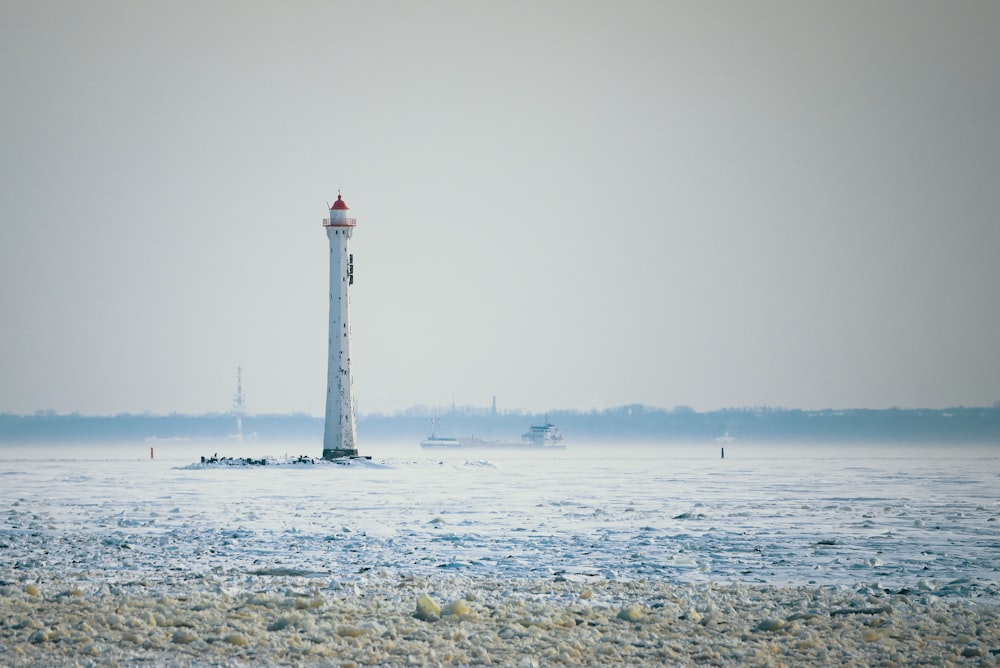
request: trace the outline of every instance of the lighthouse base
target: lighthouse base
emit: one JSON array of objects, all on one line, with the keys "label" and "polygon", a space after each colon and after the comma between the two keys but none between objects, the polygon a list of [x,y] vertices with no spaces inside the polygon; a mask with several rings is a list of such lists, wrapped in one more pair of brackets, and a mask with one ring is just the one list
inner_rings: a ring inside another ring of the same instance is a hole
[{"label": "lighthouse base", "polygon": [[358,457],[358,449],[324,449],[322,455],[322,459],[329,460]]}]

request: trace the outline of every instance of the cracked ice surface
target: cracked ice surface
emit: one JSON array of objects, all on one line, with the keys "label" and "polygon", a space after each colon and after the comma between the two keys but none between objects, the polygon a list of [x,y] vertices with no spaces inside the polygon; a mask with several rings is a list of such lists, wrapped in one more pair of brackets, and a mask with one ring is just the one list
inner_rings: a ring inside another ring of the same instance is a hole
[{"label": "cracked ice surface", "polygon": [[488,665],[649,665],[703,663],[723,665],[878,665],[972,661],[994,666],[1000,658],[1000,472],[997,448],[768,447],[731,443],[723,461],[710,446],[572,447],[564,452],[424,452],[414,445],[371,445],[372,463],[202,467],[191,463],[214,449],[231,456],[262,457],[261,444],[160,445],[154,461],[144,446],[8,448],[0,451],[0,655],[5,665]]},{"label": "cracked ice surface", "polygon": [[235,577],[289,574],[343,576],[378,570],[421,576],[444,570],[495,577],[736,582],[776,585],[878,583],[887,588],[929,589],[997,598],[1000,563],[1000,472],[997,449],[974,448],[730,446],[723,461],[712,446],[577,447],[556,453],[429,452],[403,445],[371,446],[372,464],[185,468],[198,457],[188,446],[162,446],[155,461],[134,456],[146,449],[74,447],[9,452],[1,462],[0,564],[7,573],[67,572],[109,580],[134,578],[147,573],[212,573]]}]

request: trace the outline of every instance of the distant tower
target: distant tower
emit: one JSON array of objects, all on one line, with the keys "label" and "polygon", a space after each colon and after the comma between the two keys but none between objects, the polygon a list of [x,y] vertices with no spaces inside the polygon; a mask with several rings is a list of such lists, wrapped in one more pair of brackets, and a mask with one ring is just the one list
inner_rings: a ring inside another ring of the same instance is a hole
[{"label": "distant tower", "polygon": [[330,209],[330,217],[322,222],[329,240],[330,258],[330,269],[328,361],[328,373],[323,458],[328,459],[357,456],[356,431],[350,356],[349,288],[353,283],[353,259],[349,244],[356,222],[354,218],[348,217],[348,207],[338,191],[337,200]]},{"label": "distant tower", "polygon": [[245,398],[242,387],[241,367],[237,368],[237,388],[233,403],[233,413],[236,418],[236,436],[238,440],[242,440],[243,436],[242,427],[242,420],[246,413],[246,409]]}]

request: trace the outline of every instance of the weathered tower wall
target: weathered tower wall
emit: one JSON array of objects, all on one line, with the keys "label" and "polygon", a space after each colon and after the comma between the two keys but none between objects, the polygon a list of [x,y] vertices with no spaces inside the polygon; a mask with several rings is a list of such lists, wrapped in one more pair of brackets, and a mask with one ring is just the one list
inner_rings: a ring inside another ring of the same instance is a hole
[{"label": "weathered tower wall", "polygon": [[323,222],[329,239],[330,267],[328,353],[328,373],[323,458],[328,459],[357,456],[356,429],[350,351],[350,289],[353,282],[353,257],[350,251],[350,241],[356,220],[347,217],[348,209],[338,194],[338,199],[330,211],[331,218]]}]

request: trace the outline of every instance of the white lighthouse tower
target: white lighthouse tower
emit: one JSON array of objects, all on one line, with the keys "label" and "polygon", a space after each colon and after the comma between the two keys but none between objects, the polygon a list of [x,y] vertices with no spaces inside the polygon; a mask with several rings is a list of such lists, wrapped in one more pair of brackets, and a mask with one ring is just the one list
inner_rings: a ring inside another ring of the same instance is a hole
[{"label": "white lighthouse tower", "polygon": [[338,191],[337,200],[330,209],[330,217],[322,222],[329,240],[330,264],[328,371],[323,458],[332,459],[357,456],[355,418],[350,353],[349,291],[353,281],[353,256],[350,252],[350,240],[357,221],[349,216],[349,210]]}]

